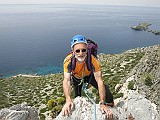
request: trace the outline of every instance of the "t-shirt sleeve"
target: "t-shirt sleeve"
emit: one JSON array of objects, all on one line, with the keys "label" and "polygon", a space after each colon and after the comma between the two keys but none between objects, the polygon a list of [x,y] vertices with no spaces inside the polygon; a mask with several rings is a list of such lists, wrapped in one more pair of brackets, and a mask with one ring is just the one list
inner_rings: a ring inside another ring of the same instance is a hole
[{"label": "t-shirt sleeve", "polygon": [[71,58],[72,57],[68,56],[64,59],[63,66],[64,72],[69,73],[71,73]]},{"label": "t-shirt sleeve", "polygon": [[100,65],[98,59],[93,56],[92,57],[92,61],[93,67],[93,71],[96,72],[100,71]]}]

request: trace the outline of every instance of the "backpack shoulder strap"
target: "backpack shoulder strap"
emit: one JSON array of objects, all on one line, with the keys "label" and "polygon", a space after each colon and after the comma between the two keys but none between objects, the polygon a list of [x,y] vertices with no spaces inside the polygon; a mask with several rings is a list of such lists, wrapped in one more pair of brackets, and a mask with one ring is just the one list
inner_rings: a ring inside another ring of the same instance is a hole
[{"label": "backpack shoulder strap", "polygon": [[76,59],[74,55],[73,54],[72,52],[71,64],[71,71],[74,70],[75,70],[76,64]]},{"label": "backpack shoulder strap", "polygon": [[87,55],[86,64],[88,71],[92,71],[93,73],[92,68],[92,61],[91,52],[92,51],[88,50]]}]

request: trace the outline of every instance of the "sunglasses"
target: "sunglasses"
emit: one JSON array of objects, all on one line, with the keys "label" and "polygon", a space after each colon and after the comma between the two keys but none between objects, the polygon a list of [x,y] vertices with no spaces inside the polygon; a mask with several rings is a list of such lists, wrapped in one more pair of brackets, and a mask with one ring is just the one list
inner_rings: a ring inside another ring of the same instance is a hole
[{"label": "sunglasses", "polygon": [[86,52],[86,49],[80,49],[82,50],[78,49],[74,52],[79,53],[80,51],[85,52]]}]

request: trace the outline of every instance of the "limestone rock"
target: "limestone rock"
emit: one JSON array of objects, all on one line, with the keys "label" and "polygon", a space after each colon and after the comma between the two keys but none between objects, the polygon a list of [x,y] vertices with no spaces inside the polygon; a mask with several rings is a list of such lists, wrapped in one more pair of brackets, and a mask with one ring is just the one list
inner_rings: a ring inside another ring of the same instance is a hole
[{"label": "limestone rock", "polygon": [[[94,105],[86,98],[82,97],[78,97],[74,99],[74,102],[75,106],[76,107],[72,108],[71,113],[69,116],[62,116],[62,112],[53,120],[94,120]],[[100,112],[100,107],[97,103],[96,105],[96,120],[106,120],[106,115],[104,114],[102,114],[101,110]],[[118,120],[118,116],[116,112],[113,117],[113,120]],[[49,120],[48,118],[47,120]]]},{"label": "limestone rock", "polygon": [[38,115],[38,114],[37,110],[33,107],[28,106],[27,103],[21,103],[23,104],[15,105],[13,106],[8,109],[9,108],[5,108],[1,110],[0,111],[0,120],[39,120]]},{"label": "limestone rock", "polygon": [[[125,120],[131,118],[131,117],[135,119],[136,120],[159,120],[159,116],[157,111],[156,109],[156,105],[152,103],[143,96],[138,93],[138,92],[129,90],[128,93],[128,97],[126,100],[122,100],[114,107],[110,107],[110,108],[113,112],[113,119],[111,120]],[[59,114],[54,120],[94,120],[94,105],[86,98],[82,97],[78,97],[74,99],[75,108],[72,108],[71,113],[69,116],[62,116],[62,113]],[[96,106],[96,120],[106,120],[106,114],[102,114],[101,110],[100,112],[100,107],[97,103]],[[45,119],[47,120],[51,120],[53,119]]]}]

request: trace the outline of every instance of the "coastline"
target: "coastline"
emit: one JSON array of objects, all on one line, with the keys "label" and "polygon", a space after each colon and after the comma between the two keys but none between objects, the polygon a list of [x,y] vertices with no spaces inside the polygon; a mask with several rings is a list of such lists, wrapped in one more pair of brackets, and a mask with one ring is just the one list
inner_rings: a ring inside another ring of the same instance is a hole
[{"label": "coastline", "polygon": [[[60,71],[56,73],[53,73],[44,74],[32,73],[34,74],[26,73],[21,73],[7,76],[2,74],[1,74],[0,78],[10,78],[14,77],[12,78],[17,77],[32,77],[30,78],[40,77],[48,75],[56,74],[61,73]],[[156,45],[144,47],[138,47],[124,51],[123,53],[131,52],[134,51],[135,53],[135,49],[137,51],[141,50],[142,51],[148,48],[152,48],[158,46],[160,46],[160,44],[158,44]],[[101,54],[100,52],[99,54]]]},{"label": "coastline", "polygon": [[34,74],[17,74],[19,75],[10,76],[13,77],[42,77],[40,75]]}]

